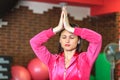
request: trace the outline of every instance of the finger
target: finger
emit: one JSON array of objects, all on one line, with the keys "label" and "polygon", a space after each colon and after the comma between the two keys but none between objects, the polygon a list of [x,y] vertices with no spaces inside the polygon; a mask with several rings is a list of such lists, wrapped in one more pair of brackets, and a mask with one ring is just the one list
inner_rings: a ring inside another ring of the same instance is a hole
[{"label": "finger", "polygon": [[60,20],[63,20],[64,15],[63,10],[60,17]]},{"label": "finger", "polygon": [[60,16],[60,19],[63,19],[64,14],[63,9]]},{"label": "finger", "polygon": [[64,11],[64,19],[67,19],[68,17],[67,13],[68,12]]},{"label": "finger", "polygon": [[62,9],[63,11],[65,8],[65,6],[63,6]]},{"label": "finger", "polygon": [[63,10],[63,12],[65,17],[67,17],[67,11],[65,7]]},{"label": "finger", "polygon": [[62,10],[59,22],[59,26],[62,26],[63,24],[63,17],[64,19],[63,15],[64,17],[63,11],[64,10]]},{"label": "finger", "polygon": [[64,11],[61,12],[61,17],[63,17],[64,13]]},{"label": "finger", "polygon": [[66,6],[63,6],[62,8],[63,10],[66,9]]}]

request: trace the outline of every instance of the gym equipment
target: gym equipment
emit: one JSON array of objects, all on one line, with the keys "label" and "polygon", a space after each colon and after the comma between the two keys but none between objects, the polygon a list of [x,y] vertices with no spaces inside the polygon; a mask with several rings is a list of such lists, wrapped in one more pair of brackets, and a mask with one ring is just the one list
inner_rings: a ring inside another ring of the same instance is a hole
[{"label": "gym equipment", "polygon": [[11,80],[31,80],[31,76],[28,70],[26,70],[28,69],[23,66],[17,65],[16,66],[12,66],[11,70],[12,78]]},{"label": "gym equipment", "polygon": [[28,69],[32,77],[32,80],[45,80],[49,79],[49,75],[47,66],[43,63],[39,60],[41,59],[35,58],[31,60],[28,64]]}]

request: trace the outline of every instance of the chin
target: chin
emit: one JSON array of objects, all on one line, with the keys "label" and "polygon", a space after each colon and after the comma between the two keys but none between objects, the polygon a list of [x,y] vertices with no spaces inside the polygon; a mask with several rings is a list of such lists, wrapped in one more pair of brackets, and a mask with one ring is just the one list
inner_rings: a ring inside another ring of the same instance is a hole
[{"label": "chin", "polygon": [[72,51],[76,49],[74,49],[64,49],[67,51]]}]

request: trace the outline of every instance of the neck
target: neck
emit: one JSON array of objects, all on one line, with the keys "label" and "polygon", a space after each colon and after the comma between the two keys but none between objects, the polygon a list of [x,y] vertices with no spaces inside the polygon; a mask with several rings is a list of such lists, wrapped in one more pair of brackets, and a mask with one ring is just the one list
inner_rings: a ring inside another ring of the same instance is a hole
[{"label": "neck", "polygon": [[64,51],[65,58],[70,60],[73,56],[74,55],[76,50],[71,50],[73,51]]}]

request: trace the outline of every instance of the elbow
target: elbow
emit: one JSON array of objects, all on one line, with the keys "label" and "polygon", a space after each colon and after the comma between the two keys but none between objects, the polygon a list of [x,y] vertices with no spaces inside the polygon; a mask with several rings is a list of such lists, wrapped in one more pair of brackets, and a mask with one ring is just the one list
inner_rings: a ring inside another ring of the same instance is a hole
[{"label": "elbow", "polygon": [[34,39],[32,39],[34,38],[30,39],[29,43],[30,43],[31,46],[34,42]]},{"label": "elbow", "polygon": [[102,37],[103,36],[99,35],[96,41],[97,44],[99,44],[99,46],[102,46]]},{"label": "elbow", "polygon": [[99,41],[102,42],[102,35],[99,35]]},{"label": "elbow", "polygon": [[31,38],[29,42],[31,47],[34,51],[34,48],[38,45],[34,42],[36,41],[32,38],[32,40]]},{"label": "elbow", "polygon": [[102,43],[102,35],[98,34],[95,39],[94,41],[97,43]]}]

